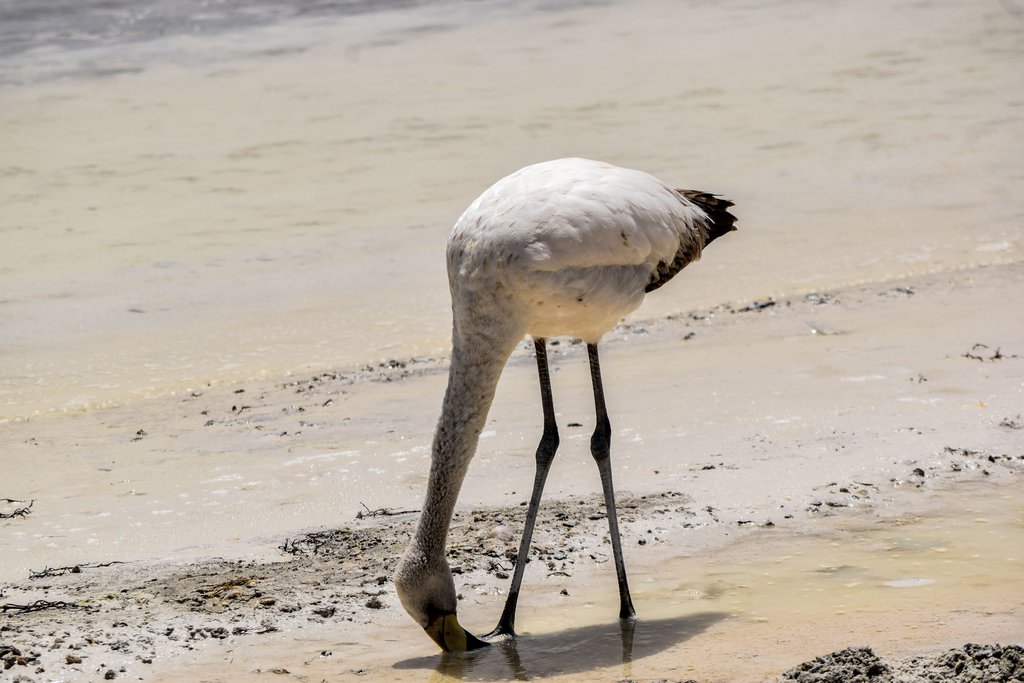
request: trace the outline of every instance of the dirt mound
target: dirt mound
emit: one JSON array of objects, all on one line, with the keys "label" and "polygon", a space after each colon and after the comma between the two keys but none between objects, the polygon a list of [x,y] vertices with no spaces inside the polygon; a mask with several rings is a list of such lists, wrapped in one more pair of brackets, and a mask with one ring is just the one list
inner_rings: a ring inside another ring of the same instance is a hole
[{"label": "dirt mound", "polygon": [[1005,646],[969,643],[960,648],[955,648],[934,656],[915,657],[896,664],[890,664],[881,659],[868,647],[849,648],[825,655],[804,663],[784,673],[781,680],[807,683],[1024,683],[1024,648],[1016,645]]},{"label": "dirt mound", "polygon": [[969,643],[960,648],[955,648],[933,657],[917,657],[907,660],[895,669],[897,683],[929,683],[943,681],[954,681],[958,683],[1024,683],[1024,648],[1017,645],[1005,646]]},{"label": "dirt mound", "polygon": [[870,647],[862,646],[848,648],[822,656],[798,666],[784,673],[782,680],[804,683],[893,683],[892,670],[886,663],[874,654]]}]

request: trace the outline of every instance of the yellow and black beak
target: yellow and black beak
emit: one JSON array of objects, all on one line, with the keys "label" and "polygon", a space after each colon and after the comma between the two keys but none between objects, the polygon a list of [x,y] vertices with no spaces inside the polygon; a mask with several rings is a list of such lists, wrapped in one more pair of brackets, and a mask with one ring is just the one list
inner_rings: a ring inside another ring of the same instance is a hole
[{"label": "yellow and black beak", "polygon": [[490,645],[465,630],[459,623],[454,613],[447,613],[436,616],[425,628],[426,633],[446,652],[460,652],[478,649]]}]

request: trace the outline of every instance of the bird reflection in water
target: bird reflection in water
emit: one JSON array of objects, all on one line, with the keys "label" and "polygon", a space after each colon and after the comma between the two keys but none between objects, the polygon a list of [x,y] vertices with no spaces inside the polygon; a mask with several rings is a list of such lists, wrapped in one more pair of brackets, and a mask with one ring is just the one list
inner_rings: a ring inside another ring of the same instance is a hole
[{"label": "bird reflection in water", "polygon": [[435,668],[430,682],[473,680],[477,681],[532,680],[548,676],[575,674],[618,666],[622,667],[621,677],[632,677],[634,662],[677,646],[692,638],[726,617],[724,613],[707,612],[672,618],[639,621],[627,620],[609,624],[600,624],[541,634],[521,634],[515,638],[502,638],[492,641],[492,647],[466,652],[444,652],[437,656],[415,658],[397,663],[394,668],[403,669]]}]

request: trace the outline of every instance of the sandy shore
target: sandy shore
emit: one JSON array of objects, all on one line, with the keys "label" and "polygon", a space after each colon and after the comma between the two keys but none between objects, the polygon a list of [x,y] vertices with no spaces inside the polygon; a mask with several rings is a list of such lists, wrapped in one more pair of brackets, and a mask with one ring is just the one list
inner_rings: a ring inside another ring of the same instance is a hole
[{"label": "sandy shore", "polygon": [[[521,639],[471,659],[440,657],[398,606],[388,579],[415,518],[428,461],[426,448],[445,378],[444,359],[403,359],[346,373],[327,368],[311,377],[224,386],[76,415],[9,424],[8,467],[19,490],[0,490],[8,515],[32,502],[29,512],[4,519],[1,651],[19,680],[419,680],[533,678],[560,680],[772,680],[823,653],[867,644],[899,681],[923,680],[907,661],[973,642],[1020,644],[1024,626],[1024,494],[1019,483],[1024,466],[1024,322],[1018,312],[1024,265],[962,269],[781,299],[736,303],[623,325],[606,341],[605,362],[628,566],[641,619],[629,635],[618,627],[603,511],[586,446],[590,418],[583,351],[566,340],[553,354],[555,401],[564,444],[553,470],[520,608]],[[526,345],[511,359],[452,529],[449,555],[463,599],[462,620],[472,630],[487,632],[500,612],[532,472],[532,449],[539,433],[532,361]],[[834,656],[837,667],[863,656]]]}]

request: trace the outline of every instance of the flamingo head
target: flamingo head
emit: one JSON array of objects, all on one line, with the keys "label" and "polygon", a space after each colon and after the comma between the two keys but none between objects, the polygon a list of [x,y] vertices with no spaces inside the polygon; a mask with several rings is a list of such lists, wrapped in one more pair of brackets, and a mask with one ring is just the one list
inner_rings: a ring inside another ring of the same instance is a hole
[{"label": "flamingo head", "polygon": [[464,629],[459,623],[457,617],[457,597],[451,572],[445,559],[441,557],[431,561],[427,556],[418,552],[414,546],[407,551],[400,562],[394,578],[398,596],[403,607],[444,652],[460,652],[482,648],[489,645]]}]

